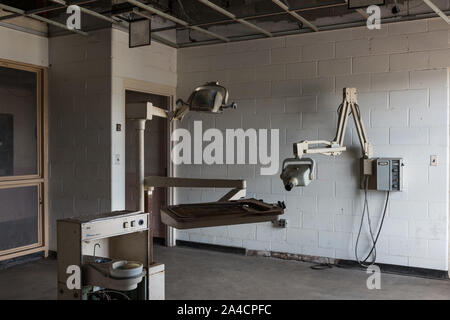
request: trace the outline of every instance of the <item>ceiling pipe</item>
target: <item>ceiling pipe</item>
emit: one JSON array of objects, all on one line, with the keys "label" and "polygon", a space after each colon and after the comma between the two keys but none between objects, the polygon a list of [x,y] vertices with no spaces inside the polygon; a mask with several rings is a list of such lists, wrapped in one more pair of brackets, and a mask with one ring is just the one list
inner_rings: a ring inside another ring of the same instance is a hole
[{"label": "ceiling pipe", "polygon": [[423,0],[423,2],[424,2],[437,14],[448,24],[450,25],[450,20],[448,16],[433,3],[429,0]]},{"label": "ceiling pipe", "polygon": [[208,35],[215,38],[219,39],[224,42],[228,42],[231,41],[227,38],[202,28],[195,26],[190,26],[187,22],[173,16],[165,13],[151,6],[142,3],[142,2],[135,0],[125,0],[129,3],[135,6],[164,18],[180,25],[182,25],[193,30],[195,30]]},{"label": "ceiling pipe", "polygon": [[311,29],[316,32],[319,31],[317,27],[313,24],[304,18],[302,16],[295,12],[290,10],[288,6],[279,0],[272,0],[273,4],[274,3],[284,10],[284,11],[292,16],[298,20],[304,25],[308,26]]},{"label": "ceiling pipe", "polygon": [[264,34],[269,37],[273,37],[272,33],[269,32],[259,27],[254,24],[249,22],[244,19],[240,18],[238,18],[232,13],[222,8],[207,0],[197,0],[200,2],[214,10],[221,13],[234,21],[246,26],[259,32]]},{"label": "ceiling pipe", "polygon": [[75,29],[70,29],[64,24],[45,18],[40,16],[36,14],[27,14],[24,10],[9,6],[2,4],[0,4],[0,8],[5,10],[25,16],[48,24],[53,25],[60,28],[76,33],[86,36],[88,35],[88,33]]}]

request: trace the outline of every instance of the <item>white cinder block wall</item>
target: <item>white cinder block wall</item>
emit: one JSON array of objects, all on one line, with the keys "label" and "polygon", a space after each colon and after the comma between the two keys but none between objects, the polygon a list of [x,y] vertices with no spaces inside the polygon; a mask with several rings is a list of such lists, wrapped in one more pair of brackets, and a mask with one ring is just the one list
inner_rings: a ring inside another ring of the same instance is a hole
[{"label": "white cinder block wall", "polygon": [[110,164],[111,90],[111,30],[92,31],[88,37],[75,34],[50,38],[49,43],[50,68],[49,69],[49,151],[50,155],[49,182],[50,250],[56,250],[56,219],[106,212],[111,209],[111,168]]},{"label": "white cinder block wall", "polygon": [[[203,128],[271,128],[280,130],[280,160],[292,156],[292,143],[305,139],[333,139],[336,126],[336,110],[342,99],[341,88],[352,86],[359,90],[359,103],[369,138],[374,146],[375,157],[403,157],[406,162],[404,192],[392,193],[387,215],[377,248],[377,262],[443,270],[448,270],[448,187],[449,183],[448,172],[448,69],[450,65],[449,28],[440,18],[383,25],[381,30],[370,31],[365,27],[243,42],[182,49],[178,50],[178,97],[187,97],[193,87],[206,81],[218,80],[229,88],[232,100],[238,102],[238,109],[219,116],[190,113],[181,126],[191,129],[193,120],[203,120]],[[354,246],[361,214],[362,193],[358,188],[360,148],[358,138],[351,122],[344,140],[349,150],[339,157],[313,156],[317,161],[317,179],[307,187],[285,192],[278,176],[259,176],[259,165],[182,165],[177,168],[178,176],[234,178],[247,178],[249,196],[271,202],[285,200],[287,207],[285,218],[289,220],[287,229],[273,228],[270,223],[251,224],[225,227],[195,229],[177,232],[178,239],[265,250],[354,260]],[[177,189],[177,201],[181,203],[217,200],[222,193],[217,190]],[[385,194],[370,191],[369,197],[372,220],[379,223]],[[366,252],[368,242],[367,227],[364,232],[360,255]],[[430,155],[438,155],[438,166],[430,166]]]},{"label": "white cinder block wall", "polygon": [[[49,77],[50,99],[49,104],[50,138],[50,250],[56,249],[56,219],[125,209],[125,82],[135,80],[150,81],[155,84],[176,87],[176,50],[158,43],[154,43],[148,47],[128,49],[128,34],[114,28],[90,32],[90,36],[70,35],[50,38],[50,62]],[[116,124],[122,124],[122,131],[116,131]],[[119,163],[115,161],[117,154],[120,159]]]},{"label": "white cinder block wall", "polygon": [[4,27],[0,27],[0,38],[5,45],[0,46],[0,58],[3,59],[47,67],[49,63],[49,53],[48,49],[49,43],[48,38],[35,35],[11,29]]}]

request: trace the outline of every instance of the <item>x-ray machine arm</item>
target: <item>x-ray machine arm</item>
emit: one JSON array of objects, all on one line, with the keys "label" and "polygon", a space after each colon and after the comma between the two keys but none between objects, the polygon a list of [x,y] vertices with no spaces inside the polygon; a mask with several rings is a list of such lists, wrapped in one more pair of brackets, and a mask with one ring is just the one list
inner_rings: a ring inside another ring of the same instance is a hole
[{"label": "x-ray machine arm", "polygon": [[[372,156],[372,146],[369,142],[361,117],[359,108],[357,102],[357,95],[356,88],[344,88],[344,94],[343,101],[338,110],[338,123],[336,135],[333,141],[319,140],[308,141],[307,139],[294,144],[294,153],[297,158],[301,158],[305,154],[310,154],[339,155],[347,149],[343,144],[348,118],[352,114],[360,143],[362,148],[363,158],[367,159]],[[316,148],[310,148],[311,145],[326,145],[324,146],[320,146]]]}]

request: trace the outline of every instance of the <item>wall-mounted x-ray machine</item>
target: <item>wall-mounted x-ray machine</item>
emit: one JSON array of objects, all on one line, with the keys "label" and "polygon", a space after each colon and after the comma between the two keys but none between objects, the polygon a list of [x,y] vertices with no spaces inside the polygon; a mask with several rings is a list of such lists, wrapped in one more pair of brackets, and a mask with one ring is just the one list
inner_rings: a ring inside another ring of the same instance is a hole
[{"label": "wall-mounted x-ray machine", "polygon": [[361,188],[368,188],[369,190],[390,191],[401,191],[402,187],[402,172],[403,162],[401,158],[372,158],[373,151],[373,147],[369,141],[361,116],[359,107],[357,103],[357,93],[356,88],[344,88],[343,93],[343,102],[338,108],[338,122],[336,136],[332,141],[322,140],[303,140],[293,144],[294,157],[285,159],[283,163],[281,177],[285,186],[286,190],[290,191],[293,187],[300,186],[306,186],[314,179],[315,161],[310,158],[302,158],[306,154],[318,154],[334,156],[340,155],[346,148],[343,143],[349,116],[352,114],[362,151],[361,166]]},{"label": "wall-mounted x-ray machine", "polygon": [[[362,155],[360,163],[360,186],[364,191],[364,200],[362,216],[355,248],[355,257],[359,264],[365,267],[376,262],[376,245],[381,232],[389,201],[389,193],[392,191],[402,191],[403,169],[403,158],[372,158],[373,148],[368,139],[361,116],[359,107],[357,101],[357,92],[355,88],[344,88],[343,93],[343,102],[338,108],[338,117],[337,132],[335,137],[332,141],[322,140],[316,140],[312,141],[304,140],[293,144],[294,157],[283,160],[281,178],[286,190],[290,191],[294,187],[309,185],[315,179],[315,161],[310,158],[302,158],[306,154],[319,154],[333,156],[337,156],[347,149],[343,144],[347,124],[349,116],[352,115],[362,150]],[[386,191],[386,198],[381,220],[377,232],[373,231],[371,226],[369,213],[368,198],[367,194],[368,190]],[[371,247],[366,257],[362,259],[359,259],[358,246],[366,211],[371,241]],[[369,263],[369,258],[372,258]]]}]

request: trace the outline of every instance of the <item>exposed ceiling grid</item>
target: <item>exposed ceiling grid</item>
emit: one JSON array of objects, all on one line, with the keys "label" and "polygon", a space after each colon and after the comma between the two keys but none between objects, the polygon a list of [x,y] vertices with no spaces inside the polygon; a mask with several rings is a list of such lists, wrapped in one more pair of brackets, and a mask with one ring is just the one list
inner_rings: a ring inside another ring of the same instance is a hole
[{"label": "exposed ceiling grid", "polygon": [[[129,22],[142,19],[152,19],[152,39],[176,47],[181,47],[224,42],[237,41],[310,32],[316,32],[365,25],[368,16],[364,8],[348,9],[348,0],[193,0],[46,0],[40,1],[18,0],[0,0],[0,7],[3,11],[0,21],[7,21],[21,16],[25,16],[49,25],[49,36],[70,32],[86,35],[91,30],[114,25],[123,29],[127,28]],[[381,7],[382,23],[411,20],[440,16],[449,25],[450,0],[386,0],[386,4]],[[67,18],[66,7],[72,4],[79,5],[84,18],[81,30],[69,30],[64,22]]]}]

